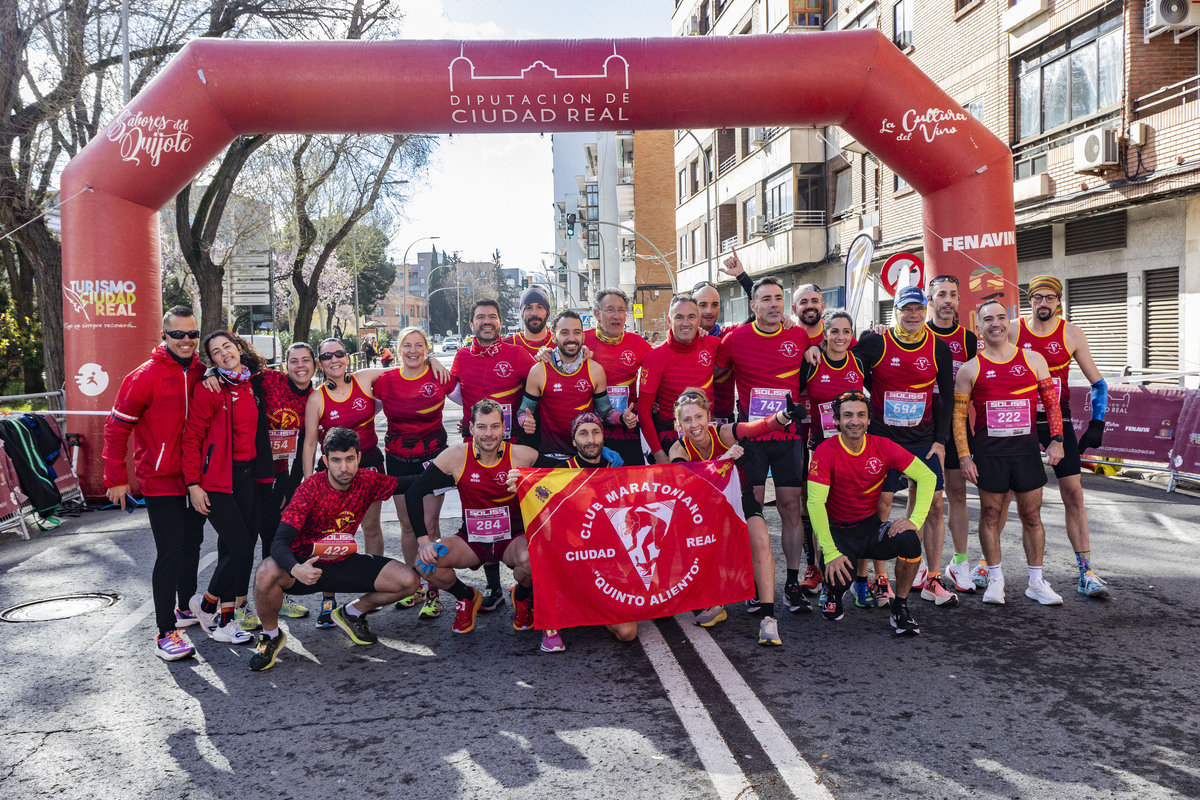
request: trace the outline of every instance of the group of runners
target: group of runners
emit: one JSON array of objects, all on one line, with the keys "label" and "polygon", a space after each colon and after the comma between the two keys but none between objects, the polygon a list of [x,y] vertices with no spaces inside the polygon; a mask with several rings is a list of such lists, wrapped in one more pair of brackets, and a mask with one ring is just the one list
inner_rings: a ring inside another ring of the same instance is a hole
[{"label": "group of runners", "polygon": [[[478,615],[512,603],[514,630],[534,628],[533,580],[514,481],[523,467],[599,468],[727,458],[739,463],[752,557],[759,643],[779,646],[775,560],[762,512],[768,475],[782,526],[783,604],[793,613],[817,609],[829,620],[841,619],[845,601],[860,607],[888,606],[896,634],[920,632],[907,603],[911,589],[941,608],[982,587],[988,604],[1006,601],[999,538],[1010,495],[1016,499],[1029,573],[1026,595],[1044,605],[1063,602],[1042,576],[1041,447],[1058,476],[1083,596],[1108,597],[1107,586],[1093,572],[1080,479],[1080,449],[1100,445],[1107,392],[1080,330],[1060,317],[1061,283],[1046,275],[1029,286],[1033,314],[1014,323],[994,300],[975,309],[981,339],[959,324],[958,280],[944,275],[896,293],[894,325],[855,337],[849,313],[826,309],[815,284],[796,289],[789,314],[782,285],[770,276],[751,283],[735,253],[721,268],[748,293],[752,319],[721,327],[718,289],[707,281],[671,299],[666,340],[657,348],[625,329],[630,299],[617,289],[597,293],[594,329],[569,310],[550,319],[550,298],[537,286],[522,293],[522,332],[502,338],[501,306],[493,300],[475,301],[470,313],[471,345],[457,352],[448,371],[432,355],[428,336],[416,327],[398,333],[396,367],[351,371],[347,347],[337,339],[289,347],[284,371],[269,369],[242,338],[222,330],[201,338],[192,310],[175,306],[163,318],[162,345],[123,381],[105,430],[105,482],[110,500],[124,506],[130,488],[125,464],[131,438],[138,487],[145,498],[157,551],[152,581],[160,658],[177,661],[196,652],[182,629],[195,625],[218,642],[255,644],[251,670],[273,667],[286,639],[278,618],[309,615],[294,596],[321,593],[317,627],[339,627],[358,645],[377,641],[365,614],[392,604],[430,620],[441,615],[443,591],[454,599],[454,633],[472,632]],[[1073,359],[1092,385],[1092,422],[1078,443],[1071,424],[1067,375]],[[979,487],[982,561],[968,561],[967,480]],[[380,505],[392,497],[400,524],[402,562],[385,557]],[[198,592],[197,568],[206,518],[218,534],[218,559],[206,588]],[[444,494],[456,487],[464,511],[458,532],[442,537],[438,525]],[[463,407],[462,443],[450,444],[442,419],[446,399]],[[696,624],[711,626],[729,618],[725,606],[697,609]],[[464,584],[457,570],[484,568],[486,590]],[[545,630],[541,650],[565,650],[561,631]],[[907,513],[892,521],[893,493],[907,487]],[[942,552],[947,515],[955,553],[942,574]],[[608,627],[622,642],[637,638],[636,621]],[[499,563],[510,567],[515,585],[505,594],[500,581]],[[380,409],[388,422],[382,448],[374,424]],[[895,559],[895,582],[889,580],[885,561]],[[338,605],[338,593],[357,597]]]}]

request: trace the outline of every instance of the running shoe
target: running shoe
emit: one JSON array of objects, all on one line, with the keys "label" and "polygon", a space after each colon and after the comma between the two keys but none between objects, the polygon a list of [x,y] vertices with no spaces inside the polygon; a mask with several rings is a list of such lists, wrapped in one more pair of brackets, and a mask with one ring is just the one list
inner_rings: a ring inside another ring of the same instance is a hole
[{"label": "running shoe", "polygon": [[971,573],[971,579],[977,588],[982,590],[988,588],[989,575],[986,561],[981,559]]},{"label": "running shoe", "polygon": [[823,587],[820,594],[818,601],[822,609],[822,614],[825,619],[833,621],[842,619],[844,614],[842,606],[842,601],[841,597],[834,597],[827,589],[827,587]]},{"label": "running shoe", "polygon": [[175,629],[182,629],[199,623],[199,619],[192,613],[190,609],[181,609],[177,607],[175,610]]},{"label": "running shoe", "polygon": [[301,604],[295,601],[292,597],[285,595],[279,611],[280,615],[290,618],[302,618],[308,616],[309,612],[308,608]]},{"label": "running shoe", "polygon": [[874,596],[876,607],[884,608],[889,606],[895,598],[895,595],[886,574],[881,574],[876,577],[876,582],[870,587]]},{"label": "running shoe", "polygon": [[865,580],[861,582],[855,581],[852,585],[855,605],[860,608],[876,608],[876,603],[875,598],[871,592],[869,583]]},{"label": "running shoe", "polygon": [[517,587],[514,585],[510,591],[511,598],[514,609],[513,620],[513,629],[519,631],[526,630],[532,628],[534,616],[532,595],[529,599],[523,601],[517,600],[515,593]]},{"label": "running shoe", "polygon": [[922,590],[929,575],[926,563],[922,560],[920,563],[917,573],[913,581],[911,589]]},{"label": "running shoe", "polygon": [[949,575],[955,591],[966,593],[972,593],[976,591],[976,587],[972,580],[972,570],[970,565],[966,562],[959,564],[952,563],[947,566],[945,574]]},{"label": "running shoe", "polygon": [[203,611],[201,605],[203,598],[203,594],[197,594],[190,599],[189,604],[189,609],[197,621],[202,631],[208,635],[212,636],[217,627],[216,621],[217,613],[210,613]]},{"label": "running shoe", "polygon": [[816,597],[819,593],[823,583],[823,579],[820,571],[816,566],[810,564],[806,568],[803,578],[800,583],[800,588],[804,595],[811,597]]},{"label": "running shoe", "polygon": [[472,595],[469,599],[455,600],[456,613],[452,628],[453,632],[459,634],[465,634],[470,632],[474,629],[477,614],[482,604],[483,596],[478,590],[472,588]]},{"label": "running shoe", "polygon": [[1097,576],[1090,569],[1080,576],[1079,584],[1077,588],[1078,593],[1090,597],[1107,600],[1111,598],[1110,592],[1105,582]]},{"label": "running shoe", "polygon": [[482,612],[489,613],[495,611],[505,605],[505,594],[500,586],[487,586],[480,608]]},{"label": "running shoe", "polygon": [[727,619],[727,613],[724,605],[717,605],[705,609],[695,616],[695,624],[706,628],[714,626],[718,623]]},{"label": "running shoe", "polygon": [[540,647],[541,651],[550,653],[566,651],[565,643],[557,630],[552,629],[543,631]]},{"label": "running shoe", "polygon": [[770,616],[766,616],[761,620],[758,638],[759,644],[769,646],[780,646],[782,642],[779,636],[778,629],[778,624],[776,618]]},{"label": "running shoe", "polygon": [[430,588],[425,594],[423,606],[418,613],[419,619],[433,619],[439,617],[441,612],[441,603],[439,593],[436,588]]},{"label": "running shoe", "polygon": [[989,579],[983,599],[983,602],[987,604],[1005,604],[1005,582],[1002,574],[994,579]]},{"label": "running shoe", "polygon": [[178,661],[194,655],[195,651],[194,647],[182,632],[176,630],[159,637],[156,642],[156,655],[166,661]]},{"label": "running shoe", "polygon": [[339,605],[333,611],[331,615],[335,625],[343,630],[356,645],[368,645],[376,643],[378,639],[377,635],[370,628],[366,614],[355,616],[346,612],[346,605]]},{"label": "running shoe", "polygon": [[753,598],[746,601],[746,611],[750,614],[755,614],[761,612],[761,605],[758,598]]},{"label": "running shoe", "polygon": [[321,610],[315,622],[315,628],[326,629],[335,627],[335,623],[332,617],[332,613],[336,605],[335,598],[328,598],[322,597]]},{"label": "running shoe", "polygon": [[425,591],[424,587],[421,587],[413,594],[396,601],[395,606],[396,609],[404,609],[411,608],[424,601],[424,595]]},{"label": "running shoe", "polygon": [[223,626],[215,628],[211,636],[217,642],[233,644],[247,644],[255,638],[249,633],[241,628],[236,620],[231,620]]},{"label": "running shoe", "polygon": [[933,602],[938,606],[955,606],[958,601],[958,596],[946,588],[941,575],[933,575],[926,579],[924,587],[921,592],[921,599]]},{"label": "running shoe", "polygon": [[243,630],[250,632],[260,629],[262,626],[260,621],[253,609],[249,604],[245,604],[235,609],[234,619]]},{"label": "running shoe", "polygon": [[799,582],[785,584],[784,591],[785,600],[789,609],[792,613],[802,610],[807,611],[811,610],[805,598]]},{"label": "running shoe", "polygon": [[264,633],[260,634],[249,662],[249,670],[254,671],[265,671],[274,665],[278,655],[286,640],[286,635],[281,629],[277,636],[273,639]]},{"label": "running shoe", "polygon": [[918,625],[910,613],[906,602],[893,602],[891,611],[890,624],[894,628],[897,635],[917,635],[920,633]]},{"label": "running shoe", "polygon": [[1039,581],[1030,581],[1025,593],[1027,597],[1034,600],[1043,605],[1062,605],[1063,601],[1062,597],[1053,590],[1048,582],[1043,579]]}]

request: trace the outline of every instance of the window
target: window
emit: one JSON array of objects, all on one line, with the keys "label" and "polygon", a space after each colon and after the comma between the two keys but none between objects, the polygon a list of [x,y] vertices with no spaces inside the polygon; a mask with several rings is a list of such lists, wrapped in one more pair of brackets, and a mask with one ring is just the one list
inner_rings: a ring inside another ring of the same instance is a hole
[{"label": "window", "polygon": [[910,186],[900,175],[893,173],[893,192],[898,193],[911,188]]},{"label": "window", "polygon": [[752,197],[744,201],[743,206],[744,231],[745,235],[743,241],[749,242],[751,237],[750,232],[752,221],[756,215],[756,198]]},{"label": "window", "polygon": [[1014,168],[1014,179],[1019,180],[1037,174],[1043,173],[1047,171],[1048,163],[1047,155],[1043,152],[1042,154],[1021,160],[1015,163]]},{"label": "window", "polygon": [[1123,81],[1123,55],[1121,6],[1117,5],[1102,16],[1094,16],[1049,38],[1019,55],[1015,60],[1020,138],[1034,136],[1120,103]]},{"label": "window", "polygon": [[836,287],[822,290],[822,300],[827,308],[842,308],[844,305],[844,287]]},{"label": "window", "polygon": [[713,161],[712,163],[713,153],[712,148],[704,148],[704,159],[706,178],[705,185],[711,184],[713,177]]},{"label": "window", "polygon": [[679,265],[681,266],[688,264],[687,236],[681,236],[679,239],[677,256]]},{"label": "window", "polygon": [[793,176],[791,168],[768,179],[765,195],[766,199],[767,219],[773,221],[790,215],[793,210]]},{"label": "window", "polygon": [[689,249],[693,258],[693,263],[697,263],[702,259],[701,248],[701,228],[695,228],[690,231],[690,244]]},{"label": "window", "polygon": [[835,193],[833,213],[834,217],[844,216],[850,209],[852,205],[852,169],[848,168],[835,173]]},{"label": "window", "polygon": [[791,0],[791,12],[790,25],[794,27],[821,27],[822,23],[821,6],[821,0]]},{"label": "window", "polygon": [[588,259],[600,259],[600,248],[598,226],[587,225],[587,235]]},{"label": "window", "polygon": [[844,30],[876,28],[876,9],[874,4],[870,9],[855,19],[845,26]]},{"label": "window", "polygon": [[977,120],[983,123],[983,98],[976,97],[964,104],[964,110]]},{"label": "window", "polygon": [[688,197],[686,177],[686,169],[681,169],[678,174],[678,198],[681,203]]},{"label": "window", "polygon": [[741,151],[744,157],[749,154],[750,150],[751,133],[751,129],[747,128],[740,129]]},{"label": "window", "polygon": [[700,175],[700,168],[698,160],[693,160],[690,165],[690,190],[691,194],[695,194],[701,188]]},{"label": "window", "polygon": [[704,35],[708,33],[710,29],[709,12],[709,4],[707,1],[702,3],[699,8],[699,30],[701,35]]},{"label": "window", "polygon": [[899,48],[904,49],[913,45],[913,34],[914,0],[901,0],[893,6],[893,41]]}]

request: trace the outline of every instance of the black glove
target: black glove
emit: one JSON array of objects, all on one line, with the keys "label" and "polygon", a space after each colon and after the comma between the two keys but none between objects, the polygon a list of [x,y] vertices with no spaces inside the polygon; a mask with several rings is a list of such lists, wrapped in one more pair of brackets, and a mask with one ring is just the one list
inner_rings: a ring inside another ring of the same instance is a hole
[{"label": "black glove", "polygon": [[785,408],[783,413],[788,422],[793,422],[803,419],[805,414],[805,410],[803,406],[798,406],[793,400],[790,394],[785,396]]},{"label": "black glove", "polygon": [[1105,424],[1104,420],[1091,420],[1086,431],[1078,440],[1078,447],[1081,454],[1089,448],[1097,448],[1101,447]]},{"label": "black glove", "polygon": [[744,471],[755,461],[755,454],[749,447],[750,439],[743,438],[738,443],[743,449],[743,454],[735,460],[734,464]]}]

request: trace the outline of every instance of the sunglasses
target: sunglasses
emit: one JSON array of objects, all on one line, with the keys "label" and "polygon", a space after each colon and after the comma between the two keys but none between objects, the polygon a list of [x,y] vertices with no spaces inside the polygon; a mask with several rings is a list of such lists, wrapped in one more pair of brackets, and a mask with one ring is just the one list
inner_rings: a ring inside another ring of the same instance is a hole
[{"label": "sunglasses", "polygon": [[952,283],[956,286],[959,286],[959,280],[957,277],[950,275],[940,275],[934,277],[928,282],[928,286],[932,287],[935,284],[939,282],[946,281]]},{"label": "sunglasses", "polygon": [[322,362],[331,360],[337,358],[338,360],[347,356],[347,351],[340,349],[332,352],[324,352],[319,355],[318,358]]},{"label": "sunglasses", "polygon": [[176,340],[181,340],[185,338],[195,340],[200,337],[200,331],[198,330],[185,331],[177,330],[171,330],[167,331],[163,331],[164,335]]}]

